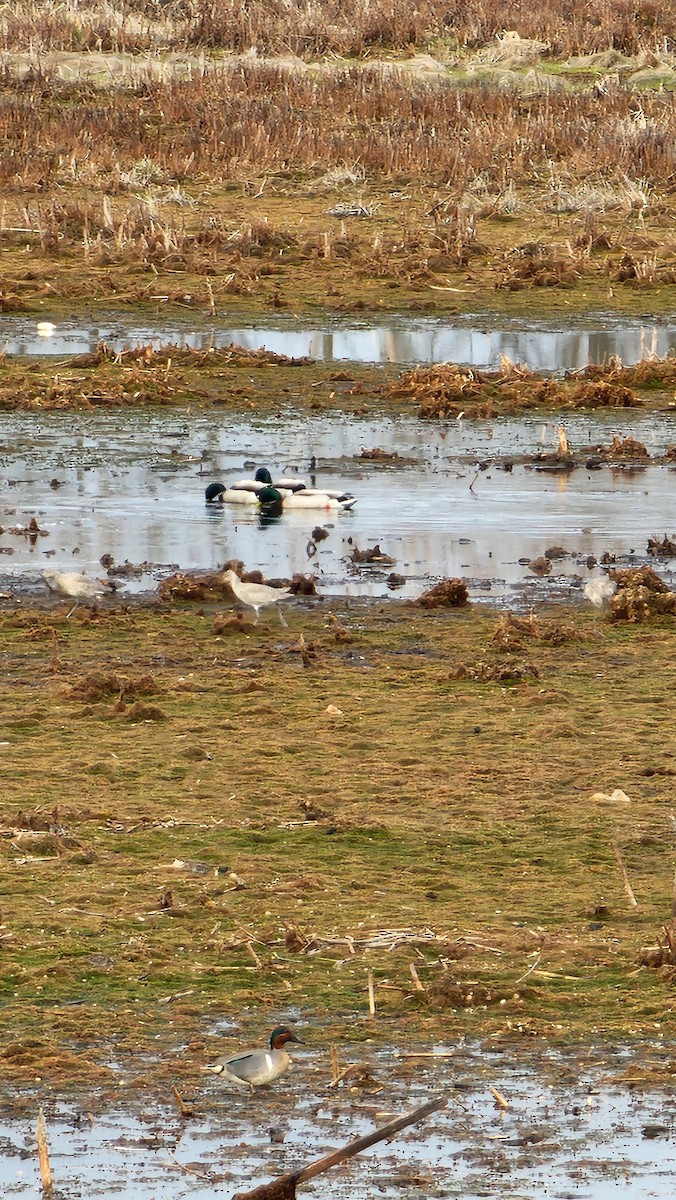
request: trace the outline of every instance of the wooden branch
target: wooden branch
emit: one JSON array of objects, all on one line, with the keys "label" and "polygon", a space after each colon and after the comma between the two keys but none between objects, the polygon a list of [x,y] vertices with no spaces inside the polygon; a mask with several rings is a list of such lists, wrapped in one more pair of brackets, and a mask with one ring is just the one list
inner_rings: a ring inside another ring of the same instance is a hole
[{"label": "wooden branch", "polygon": [[638,902],[632,889],[619,847],[616,843],[613,848],[617,863],[623,878],[624,886],[631,907],[638,908]]},{"label": "wooden branch", "polygon": [[47,1196],[51,1195],[53,1189],[45,1120],[43,1111],[40,1107],[38,1114],[36,1135],[40,1174],[43,1194]]},{"label": "wooden branch", "polygon": [[333,1151],[303,1168],[281,1177],[272,1183],[262,1185],[251,1191],[244,1193],[236,1193],[232,1200],[294,1200],[296,1184],[310,1180],[383,1140],[390,1138],[403,1129],[419,1122],[432,1113],[445,1107],[447,1102],[445,1096],[439,1096],[414,1111],[393,1120],[384,1126]]},{"label": "wooden branch", "polygon": [[368,993],[369,1013],[371,1017],[375,1017],[375,1001],[374,984],[373,973],[369,969],[367,983]]}]

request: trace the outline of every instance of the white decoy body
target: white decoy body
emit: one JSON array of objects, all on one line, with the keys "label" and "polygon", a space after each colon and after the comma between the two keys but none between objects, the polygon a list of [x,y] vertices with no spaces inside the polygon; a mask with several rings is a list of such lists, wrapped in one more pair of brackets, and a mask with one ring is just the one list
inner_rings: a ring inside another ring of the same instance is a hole
[{"label": "white decoy body", "polygon": [[[274,588],[267,585],[247,582],[242,581],[232,569],[224,573],[224,578],[238,601],[246,606],[254,609],[257,621],[260,609],[288,598],[292,594],[290,588]],[[279,611],[280,620],[284,624],[281,611]]]},{"label": "white decoy body", "polygon": [[62,572],[46,567],[42,572],[43,580],[51,592],[66,598],[79,600],[84,599],[96,599],[104,595],[109,595],[112,589],[97,579],[91,577],[84,572]]},{"label": "white decoy body", "polygon": [[335,489],[313,488],[307,486],[303,480],[292,478],[285,478],[267,485],[264,481],[245,479],[239,480],[229,486],[234,491],[246,490],[257,494],[266,486],[271,486],[277,489],[286,499],[292,496],[317,497],[327,497],[335,500],[356,502],[356,498],[342,490]]},{"label": "white decoy body", "polygon": [[287,1042],[301,1042],[286,1026],[275,1028],[270,1039],[270,1049],[247,1050],[217,1060],[214,1064],[208,1065],[205,1069],[221,1075],[229,1082],[240,1088],[253,1092],[255,1088],[269,1085],[288,1070],[292,1065],[292,1061],[285,1047]]}]

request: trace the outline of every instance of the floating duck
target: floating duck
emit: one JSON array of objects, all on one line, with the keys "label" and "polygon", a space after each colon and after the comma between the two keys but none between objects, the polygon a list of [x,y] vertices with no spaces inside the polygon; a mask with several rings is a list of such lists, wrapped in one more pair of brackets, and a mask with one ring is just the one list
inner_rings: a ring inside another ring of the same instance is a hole
[{"label": "floating duck", "polygon": [[[277,588],[266,585],[242,581],[233,570],[230,569],[224,573],[223,578],[228,584],[237,600],[246,606],[254,609],[257,621],[260,609],[276,603],[287,598],[292,594],[290,588]],[[279,611],[280,623],[285,624],[281,611]]]},{"label": "floating duck", "polygon": [[204,1068],[224,1077],[227,1081],[253,1093],[255,1088],[269,1085],[288,1070],[292,1065],[292,1061],[285,1047],[288,1042],[301,1043],[300,1039],[285,1026],[281,1026],[273,1030],[270,1039],[270,1049],[248,1050],[220,1059]]}]

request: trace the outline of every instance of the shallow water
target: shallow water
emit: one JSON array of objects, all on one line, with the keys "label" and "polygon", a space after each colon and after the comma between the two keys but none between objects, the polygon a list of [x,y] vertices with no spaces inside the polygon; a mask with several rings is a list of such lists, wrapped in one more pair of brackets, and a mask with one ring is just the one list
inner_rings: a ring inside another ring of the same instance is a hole
[{"label": "shallow water", "polygon": [[[501,1196],[524,1200],[616,1200],[628,1192],[634,1200],[670,1195],[676,1164],[676,1124],[669,1094],[637,1091],[609,1080],[632,1060],[623,1049],[491,1053],[484,1048],[455,1046],[449,1057],[406,1059],[397,1050],[377,1051],[367,1046],[341,1051],[342,1062],[366,1062],[377,1082],[378,1090],[328,1089],[328,1055],[307,1050],[296,1052],[296,1069],[272,1088],[254,1097],[231,1092],[214,1076],[202,1076],[194,1092],[195,1117],[182,1122],[166,1097],[121,1098],[111,1107],[76,1105],[41,1099],[45,1108],[54,1185],[61,1195],[146,1200],[158,1196],[204,1200],[213,1195],[228,1197],[303,1165],[442,1093],[448,1099],[447,1108],[298,1190],[319,1200],[365,1200],[372,1197]],[[12,1117],[6,1106],[0,1125],[0,1183],[3,1195],[27,1197],[40,1195],[34,1140],[35,1116]],[[657,1047],[643,1050],[642,1063],[665,1063],[665,1051]],[[489,1089],[492,1085],[508,1100],[509,1110],[500,1112]]]},{"label": "shallow water", "polygon": [[[386,579],[393,569],[407,580],[397,595],[411,598],[438,577],[467,577],[473,597],[510,598],[517,589],[523,596],[575,595],[591,573],[587,558],[608,552],[620,560],[645,561],[648,536],[675,531],[676,471],[658,463],[642,471],[579,468],[567,475],[550,474],[516,462],[509,473],[499,465],[507,458],[556,447],[556,424],[530,419],[497,423],[454,421],[442,426],[407,418],[278,417],[254,422],[177,410],[168,413],[10,414],[1,419],[0,576],[5,588],[43,590],[41,568],[102,571],[98,560],[109,552],[117,562],[150,563],[147,573],[128,582],[129,591],[150,590],[174,568],[213,568],[234,557],[272,577],[314,570],[320,594],[389,595]],[[346,514],[305,511],[288,512],[274,525],[262,527],[254,508],[204,505],[204,488],[211,480],[251,477],[257,464],[307,473],[311,454],[318,458],[317,485],[346,488],[359,497],[355,509]],[[629,422],[615,414],[605,419],[570,418],[565,425],[572,447],[589,446],[630,432],[658,456],[675,436],[670,415],[633,416]],[[355,545],[363,548],[377,544],[396,562],[388,567],[355,567],[349,557]],[[540,557],[553,544],[566,551],[546,580],[536,579],[521,560]],[[396,467],[361,460],[361,450],[377,446],[411,460]],[[310,533],[318,524],[330,532],[311,558]],[[34,516],[45,535],[31,540],[22,531]],[[676,562],[658,564],[668,574]]]},{"label": "shallow water", "polygon": [[143,321],[124,315],[93,325],[74,318],[51,326],[46,312],[44,325],[23,317],[0,317],[0,349],[10,354],[60,356],[92,352],[101,339],[118,350],[144,345],[174,344],[202,349],[236,344],[252,349],[262,348],[295,357],[373,363],[436,363],[448,361],[479,368],[498,367],[502,356],[538,371],[557,372],[582,368],[590,362],[600,363],[615,355],[628,365],[652,355],[676,354],[676,323],[650,319],[628,323],[601,316],[591,324],[563,326],[550,323],[507,321],[503,318],[390,318],[387,324],[350,324],[338,321],[319,327],[293,320],[257,326],[197,318],[187,321],[158,315],[157,321]]}]

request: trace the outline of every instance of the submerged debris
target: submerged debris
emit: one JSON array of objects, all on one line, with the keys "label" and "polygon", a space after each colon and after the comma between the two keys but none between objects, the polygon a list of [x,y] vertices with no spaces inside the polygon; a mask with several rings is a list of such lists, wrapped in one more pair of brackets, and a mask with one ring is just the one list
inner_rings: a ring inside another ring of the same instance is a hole
[{"label": "submerged debris", "polygon": [[671,558],[676,557],[676,542],[665,533],[661,541],[655,536],[649,538],[647,549],[647,553],[655,557]]},{"label": "submerged debris", "polygon": [[396,560],[382,551],[378,543],[375,546],[361,550],[356,545],[349,555],[353,564],[387,566],[391,566],[395,564]]}]

